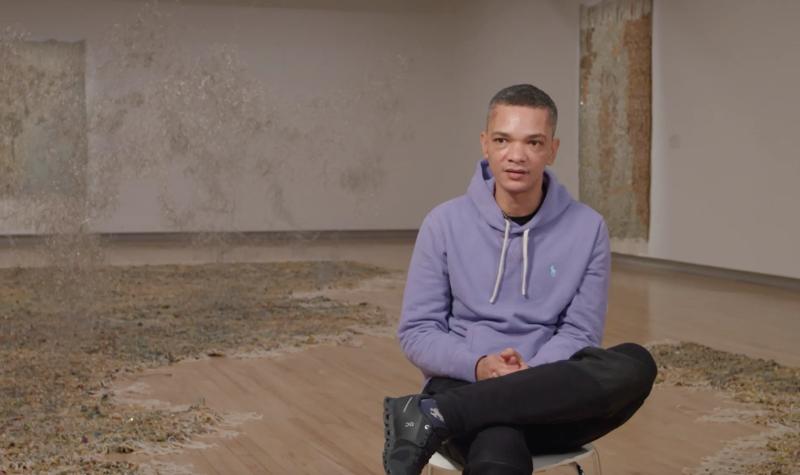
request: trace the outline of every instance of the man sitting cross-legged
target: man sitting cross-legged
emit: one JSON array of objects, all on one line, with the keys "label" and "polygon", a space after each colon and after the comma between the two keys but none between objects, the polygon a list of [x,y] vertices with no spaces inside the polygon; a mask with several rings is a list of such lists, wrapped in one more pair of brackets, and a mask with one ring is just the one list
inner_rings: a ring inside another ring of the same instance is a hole
[{"label": "man sitting cross-legged", "polygon": [[499,91],[490,102],[486,128],[480,135],[484,160],[479,162],[466,194],[433,208],[421,225],[409,269],[398,335],[405,354],[428,378],[422,393],[384,400],[385,430],[384,466],[387,475],[419,474],[432,454],[448,441],[443,451],[462,462],[468,474],[531,474],[531,454],[571,450],[596,439],[625,423],[650,394],[657,368],[647,349],[632,343],[600,349],[607,305],[610,265],[609,233],[600,214],[574,200],[546,166],[554,164],[560,141],[555,137],[558,110],[549,95],[531,85],[516,85]]}]

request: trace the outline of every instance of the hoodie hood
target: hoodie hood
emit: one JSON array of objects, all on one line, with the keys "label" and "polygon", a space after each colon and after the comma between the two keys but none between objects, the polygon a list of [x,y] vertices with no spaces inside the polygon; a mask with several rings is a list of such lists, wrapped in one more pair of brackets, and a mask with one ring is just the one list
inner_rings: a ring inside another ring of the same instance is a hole
[{"label": "hoodie hood", "polygon": [[[488,161],[484,159],[478,162],[467,191],[467,195],[478,210],[480,215],[487,224],[500,232],[504,232],[508,221],[494,198],[495,179],[490,170]],[[544,199],[534,217],[528,222],[521,226],[511,222],[509,233],[513,235],[521,234],[527,229],[532,229],[545,224],[551,221],[563,213],[570,204],[574,201],[565,187],[558,182],[556,176],[547,169],[544,173],[547,184],[547,190]]]},{"label": "hoodie hood", "polygon": [[468,189],[467,194],[478,209],[480,215],[491,227],[503,232],[503,238],[498,267],[492,293],[489,302],[494,305],[502,282],[510,235],[522,234],[522,263],[521,296],[527,297],[528,284],[527,280],[529,261],[528,251],[529,245],[529,236],[532,229],[544,225],[564,212],[573,200],[565,188],[559,184],[554,174],[544,170],[544,179],[547,184],[547,191],[539,208],[533,218],[522,226],[518,225],[505,217],[494,197],[495,180],[491,173],[487,160],[481,160],[478,164]]}]

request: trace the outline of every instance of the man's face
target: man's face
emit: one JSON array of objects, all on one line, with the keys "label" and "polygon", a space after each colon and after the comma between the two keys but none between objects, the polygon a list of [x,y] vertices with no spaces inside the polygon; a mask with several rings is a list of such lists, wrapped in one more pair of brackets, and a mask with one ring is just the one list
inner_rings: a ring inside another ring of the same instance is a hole
[{"label": "man's face", "polygon": [[541,188],[545,166],[554,164],[560,141],[553,137],[553,129],[547,109],[521,106],[496,105],[490,113],[486,130],[481,133],[481,143],[484,156],[487,159],[496,184],[495,193],[504,193],[511,196],[530,193],[537,187]]}]

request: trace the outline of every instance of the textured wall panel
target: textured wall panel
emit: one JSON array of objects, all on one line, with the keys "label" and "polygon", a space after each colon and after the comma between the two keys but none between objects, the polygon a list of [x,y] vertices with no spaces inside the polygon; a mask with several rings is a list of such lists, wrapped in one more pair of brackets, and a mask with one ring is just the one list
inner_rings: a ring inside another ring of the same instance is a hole
[{"label": "textured wall panel", "polygon": [[581,7],[580,56],[579,171],[581,200],[603,214],[607,221],[612,238],[640,241],[648,239],[650,214],[651,80],[652,0],[608,0],[591,7]]},{"label": "textured wall panel", "polygon": [[22,199],[23,203],[34,196],[45,194],[74,197],[85,193],[85,171],[87,160],[87,125],[84,81],[85,71],[85,49],[83,43],[48,42],[33,42],[18,38],[0,40],[0,146],[0,198]]}]

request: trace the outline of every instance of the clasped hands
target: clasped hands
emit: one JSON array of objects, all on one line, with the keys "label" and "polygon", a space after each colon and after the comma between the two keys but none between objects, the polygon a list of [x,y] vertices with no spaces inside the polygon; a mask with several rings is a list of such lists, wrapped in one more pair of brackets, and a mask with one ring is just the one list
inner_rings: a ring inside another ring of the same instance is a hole
[{"label": "clasped hands", "polygon": [[499,353],[486,355],[480,358],[476,365],[475,374],[478,381],[486,379],[504,376],[528,368],[519,352],[513,348],[507,348]]}]

